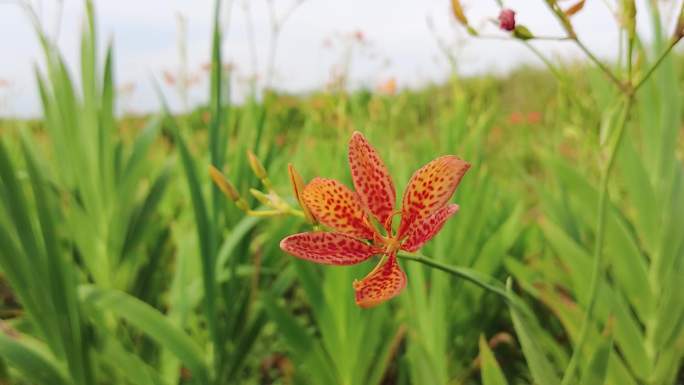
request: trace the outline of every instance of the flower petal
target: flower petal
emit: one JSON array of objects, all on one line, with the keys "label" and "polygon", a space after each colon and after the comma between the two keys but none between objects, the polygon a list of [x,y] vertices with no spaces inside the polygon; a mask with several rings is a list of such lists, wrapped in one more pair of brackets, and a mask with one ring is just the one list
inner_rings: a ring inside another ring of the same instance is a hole
[{"label": "flower petal", "polygon": [[366,244],[350,236],[341,233],[321,232],[309,232],[296,234],[287,237],[281,241],[280,246],[282,250],[296,257],[318,263],[332,265],[350,265],[362,262],[374,255],[379,254],[382,250]]},{"label": "flower petal", "polygon": [[406,239],[402,245],[402,249],[409,252],[414,252],[421,248],[424,244],[434,237],[441,229],[446,221],[448,219],[458,211],[459,206],[455,204],[449,204],[439,209],[430,216],[424,219],[412,227],[409,232]]},{"label": "flower petal", "polygon": [[340,232],[353,236],[365,239],[373,239],[375,232],[368,221],[366,213],[357,195],[341,183],[333,179],[315,178],[303,189],[302,198],[305,204],[314,216],[319,222]]},{"label": "flower petal", "polygon": [[301,208],[305,218],[309,223],[315,224],[316,222],[313,216],[308,208],[304,202],[301,195],[304,188],[304,184],[303,180],[301,176],[292,164],[288,164],[288,171],[293,189],[294,194]]},{"label": "flower petal", "polygon": [[470,164],[452,155],[446,155],[438,158],[425,165],[414,173],[409,182],[403,197],[402,208],[402,219],[398,234],[399,238],[405,236],[412,227],[431,215],[446,204],[453,194],[461,179],[470,166]]},{"label": "flower petal", "polygon": [[368,207],[371,212],[383,226],[389,227],[388,220],[392,215],[394,208],[396,198],[396,194],[393,182],[388,170],[379,155],[362,134],[358,131],[353,133],[349,143],[349,160],[354,187],[362,202]]},{"label": "flower petal", "polygon": [[407,281],[406,275],[399,265],[395,254],[388,257],[382,264],[377,266],[373,271],[360,281],[355,281],[353,284],[355,291],[355,297],[357,305],[364,308],[373,307],[396,296],[403,290],[406,285]]}]

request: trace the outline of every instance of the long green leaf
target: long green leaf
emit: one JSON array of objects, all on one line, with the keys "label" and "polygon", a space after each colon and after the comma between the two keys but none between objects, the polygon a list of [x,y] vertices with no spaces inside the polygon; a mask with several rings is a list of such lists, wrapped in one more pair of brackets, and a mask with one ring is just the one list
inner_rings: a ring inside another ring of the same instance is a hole
[{"label": "long green leaf", "polygon": [[[560,380],[554,368],[539,343],[542,339],[537,336],[541,331],[537,322],[528,318],[524,315],[514,306],[509,306],[513,324],[534,381],[538,384],[559,384]],[[509,281],[508,288],[508,293],[513,294]]]},{"label": "long green leaf", "polygon": [[482,384],[485,385],[509,385],[503,373],[486,340],[483,335],[481,335],[479,341],[480,360]]},{"label": "long green leaf", "polygon": [[32,382],[37,384],[52,385],[66,385],[70,383],[66,380],[65,370],[47,354],[35,348],[21,342],[21,340],[8,336],[4,333],[0,333],[0,356],[4,358],[10,365],[18,370],[24,376]]},{"label": "long green leaf", "polygon": [[593,385],[602,385],[605,383],[608,372],[609,361],[613,348],[612,337],[602,339],[592,356],[587,367],[582,376],[580,384]]},{"label": "long green leaf", "polygon": [[193,376],[203,384],[207,384],[209,379],[209,371],[202,351],[189,336],[175,326],[161,313],[147,304],[123,292],[109,289],[104,289],[89,285],[84,285],[79,290],[81,301],[85,304],[94,306],[105,311],[110,311],[145,333],[161,346],[170,350],[190,369]]}]

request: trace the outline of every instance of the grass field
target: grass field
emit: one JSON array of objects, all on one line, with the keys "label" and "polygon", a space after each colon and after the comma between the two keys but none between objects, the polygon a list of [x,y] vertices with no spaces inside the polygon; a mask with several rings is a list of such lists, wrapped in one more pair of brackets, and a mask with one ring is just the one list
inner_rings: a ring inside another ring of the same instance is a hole
[{"label": "grass field", "polygon": [[[295,97],[272,92],[235,106],[225,99],[228,82],[223,70],[218,17],[214,28],[209,105],[175,117],[163,108],[149,116],[117,117],[112,51],[98,45],[94,4],[87,2],[89,12],[81,43],[81,67],[70,69],[37,23],[36,32],[43,45],[42,69],[35,74],[44,113],[39,121],[0,120],[0,384],[73,385],[270,384],[356,385],[575,384],[684,384],[684,290],[684,182],[682,126],[682,59],[675,53],[657,58],[674,43],[655,6],[651,8],[657,40],[643,45],[624,23],[625,55],[604,68],[620,80],[617,85],[594,61],[571,65],[553,64],[553,69],[519,69],[504,77],[453,78],[446,84],[396,93],[335,91]],[[409,283],[399,296],[368,310],[355,305],[353,282],[371,271],[379,258],[354,266],[322,266],[295,258],[279,249],[282,238],[313,228],[301,216],[287,168],[291,163],[306,182],[320,175],[353,185],[346,154],[353,131],[361,131],[385,161],[400,197],[414,171],[439,155],[454,154],[472,164],[452,199],[461,209],[419,253],[398,253]],[[251,211],[245,214],[210,178],[209,165],[221,170]],[[617,5],[629,11],[629,0]]]}]

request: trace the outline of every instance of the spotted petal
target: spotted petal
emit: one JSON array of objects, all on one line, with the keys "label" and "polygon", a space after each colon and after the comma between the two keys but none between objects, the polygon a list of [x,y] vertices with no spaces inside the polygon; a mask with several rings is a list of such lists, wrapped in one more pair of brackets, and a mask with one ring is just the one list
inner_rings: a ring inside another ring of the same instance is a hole
[{"label": "spotted petal", "polygon": [[412,227],[408,234],[406,239],[402,245],[402,249],[410,252],[414,252],[421,248],[424,244],[434,237],[441,229],[446,221],[458,211],[459,206],[455,204],[449,204],[444,206],[431,215]]},{"label": "spotted petal", "polygon": [[362,262],[382,251],[378,248],[368,245],[350,236],[341,233],[323,232],[309,232],[296,234],[287,237],[281,241],[280,246],[282,250],[296,257],[318,263],[330,265],[352,265]]},{"label": "spotted petal", "polygon": [[378,220],[382,224],[387,228],[389,227],[388,220],[392,215],[394,208],[396,198],[396,194],[393,182],[387,168],[377,152],[360,132],[354,132],[349,143],[349,160],[354,187],[362,202]]},{"label": "spotted petal", "polygon": [[341,183],[333,179],[315,178],[302,191],[302,199],[313,215],[319,222],[335,230],[356,237],[366,239],[373,239],[375,232],[369,223],[361,202],[357,195]]},{"label": "spotted petal", "polygon": [[395,255],[390,255],[382,264],[377,266],[373,271],[360,281],[355,281],[353,285],[355,290],[355,297],[357,305],[364,308],[373,307],[396,296],[403,290],[406,285],[407,280],[406,275],[400,267],[398,263]]},{"label": "spotted petal", "polygon": [[411,178],[404,194],[402,205],[402,219],[398,234],[400,238],[408,234],[412,228],[444,206],[452,196],[462,177],[469,168],[470,164],[452,155],[448,155],[437,158],[416,171]]}]

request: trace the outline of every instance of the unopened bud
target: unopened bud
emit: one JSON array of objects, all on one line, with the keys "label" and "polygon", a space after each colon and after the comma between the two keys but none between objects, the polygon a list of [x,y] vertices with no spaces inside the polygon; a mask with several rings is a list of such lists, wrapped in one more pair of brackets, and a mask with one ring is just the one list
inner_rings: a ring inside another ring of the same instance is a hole
[{"label": "unopened bud", "polygon": [[266,171],[262,164],[256,156],[252,151],[248,150],[247,153],[250,165],[251,168],[256,176],[260,179],[264,179],[268,178],[267,172]]},{"label": "unopened bud", "polygon": [[477,31],[473,28],[470,25],[460,2],[460,0],[451,0],[452,9],[452,13],[455,18],[460,24],[464,26],[469,34],[474,36],[478,35]]},{"label": "unopened bud", "polygon": [[212,165],[209,165],[209,172],[211,177],[214,182],[225,195],[234,202],[238,202],[241,198],[239,193],[235,187],[225,177],[217,168]]},{"label": "unopened bud", "polygon": [[679,14],[677,17],[677,23],[674,30],[671,43],[673,45],[680,41],[684,35],[684,3],[680,6]]},{"label": "unopened bud", "polygon": [[292,164],[288,164],[288,171],[294,194],[302,210],[307,221],[315,225],[316,221],[308,208],[304,202],[302,196],[302,192],[304,188],[304,184],[303,180],[301,176]]},{"label": "unopened bud", "polygon": [[251,187],[250,192],[250,193],[261,203],[267,206],[274,206],[272,200],[269,196],[258,190]]},{"label": "unopened bud", "polygon": [[457,21],[461,23],[462,25],[467,26],[469,25],[461,4],[459,0],[452,0],[451,2],[453,14]]},{"label": "unopened bud", "polygon": [[629,39],[632,40],[635,38],[636,32],[636,5],[634,0],[623,0],[621,6],[621,14],[622,22],[623,26],[627,33]]},{"label": "unopened bud", "polygon": [[585,0],[579,0],[574,4],[567,8],[564,12],[566,16],[570,17],[582,10],[585,4]]},{"label": "unopened bud", "polygon": [[507,8],[506,9],[502,9],[498,17],[499,22],[499,26],[502,30],[509,31],[514,31],[516,27],[515,16],[515,11]]},{"label": "unopened bud", "polygon": [[528,28],[522,25],[517,25],[519,26],[516,26],[513,32],[513,36],[521,40],[528,40],[533,38],[534,36]]}]

